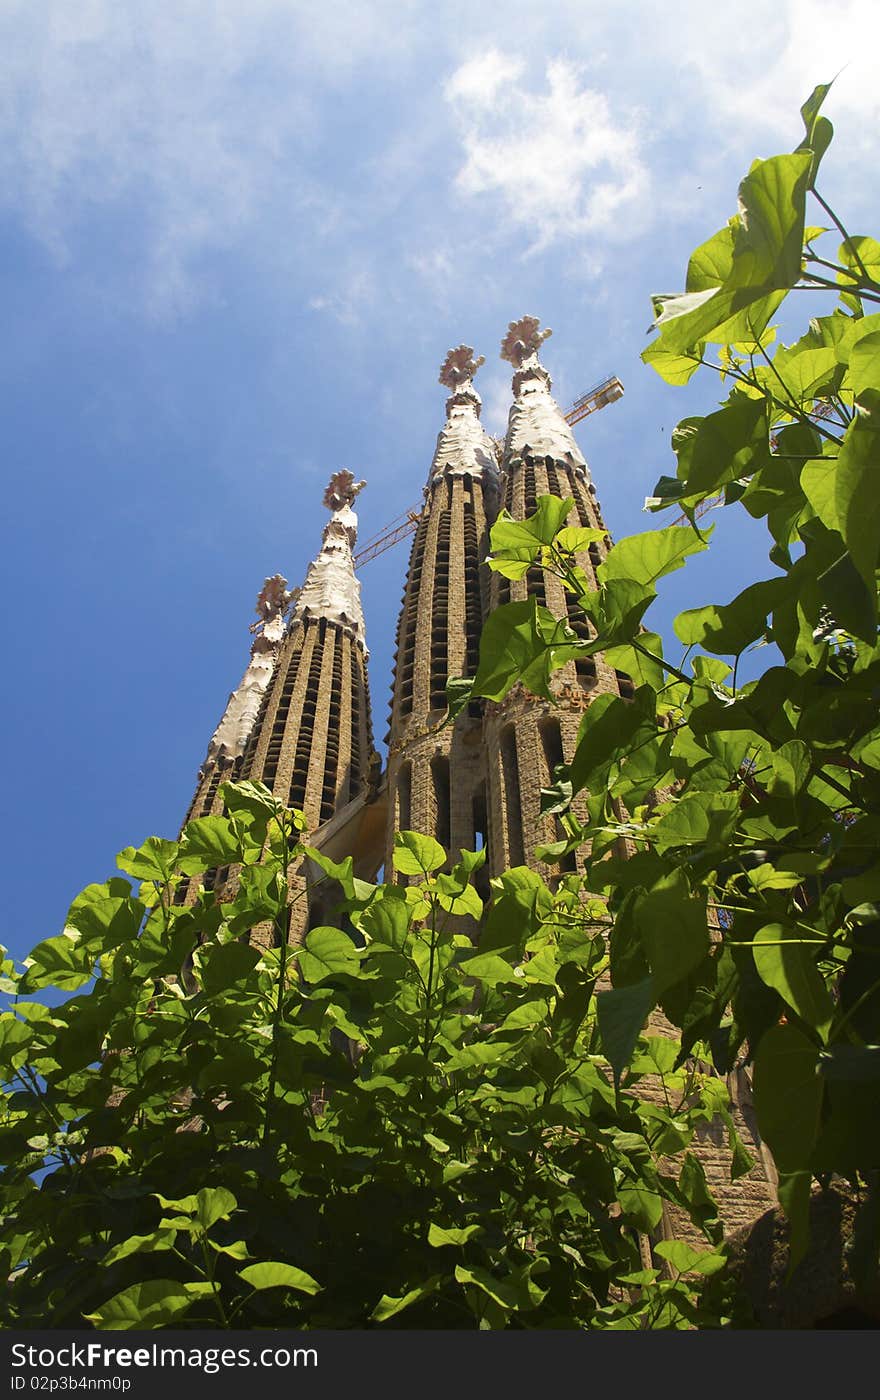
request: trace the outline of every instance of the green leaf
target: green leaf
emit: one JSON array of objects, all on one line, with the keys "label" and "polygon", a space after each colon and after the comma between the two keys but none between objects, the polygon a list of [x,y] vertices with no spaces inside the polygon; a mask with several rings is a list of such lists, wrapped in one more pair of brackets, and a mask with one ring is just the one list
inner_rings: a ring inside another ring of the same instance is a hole
[{"label": "green leaf", "polygon": [[495,953],[482,953],[461,963],[461,969],[464,974],[477,980],[487,986],[495,986],[501,983],[512,982],[516,980],[514,968],[505,958]]},{"label": "green leaf", "polygon": [[704,846],[711,850],[726,849],[736,826],[740,811],[740,800],[738,792],[690,792],[674,802],[651,829],[652,841],[660,853],[683,846]]},{"label": "green leaf", "polygon": [[794,1270],[807,1251],[809,1243],[810,1223],[810,1195],[813,1175],[807,1170],[796,1171],[780,1171],[777,1186],[777,1195],[781,1206],[789,1221],[789,1254],[786,1280],[790,1279]]},{"label": "green leaf", "polygon": [[836,387],[839,371],[838,358],[834,347],[800,348],[796,345],[791,347],[780,346],[773,359],[775,382],[772,386],[775,397],[785,403],[800,407],[817,396],[820,391]]},{"label": "green leaf", "polygon": [[687,877],[680,868],[664,878],[635,904],[635,915],[643,946],[652,974],[653,992],[661,1000],[665,991],[679,982],[701,963],[709,947],[709,938],[705,898],[691,898]]},{"label": "green leaf", "polygon": [[255,1290],[260,1291],[277,1287],[288,1287],[307,1294],[313,1295],[321,1291],[322,1287],[311,1275],[299,1268],[283,1262],[273,1261],[266,1261],[253,1264],[240,1271],[239,1277]]},{"label": "green leaf", "polygon": [[503,1279],[497,1278],[487,1270],[479,1267],[468,1267],[458,1264],[455,1269],[455,1280],[464,1285],[473,1285],[485,1293],[495,1302],[506,1310],[530,1309],[535,1305],[530,1293],[527,1280],[521,1280],[513,1276]]},{"label": "green leaf", "polygon": [[446,682],[447,724],[452,723],[465,709],[472,700],[474,677],[449,677]]},{"label": "green leaf", "polygon": [[427,875],[439,869],[446,863],[447,853],[441,845],[431,837],[413,832],[395,832],[394,841],[393,862],[395,869],[406,875]]},{"label": "green leaf", "polygon": [[197,1218],[203,1230],[207,1231],[219,1220],[227,1219],[232,1212],[237,1208],[237,1201],[235,1196],[225,1188],[221,1187],[199,1189],[196,1196],[197,1206]]},{"label": "green leaf", "polygon": [[824,457],[806,461],[801,469],[800,478],[801,487],[807,499],[819,518],[829,529],[840,532],[841,524],[837,506],[837,459]]},{"label": "green leaf", "polygon": [[694,1249],[683,1241],[677,1240],[662,1240],[653,1246],[653,1253],[669,1262],[671,1266],[680,1273],[696,1273],[706,1276],[716,1273],[724,1268],[727,1261],[724,1253],[718,1250],[700,1251]]},{"label": "green leaf", "polygon": [[631,1225],[646,1234],[650,1234],[661,1222],[663,1211],[663,1201],[658,1191],[647,1184],[626,1179],[618,1189],[618,1199],[621,1210]]},{"label": "green leaf", "polygon": [[863,391],[861,401],[866,411],[857,415],[849,425],[837,461],[835,495],[840,531],[858,569],[875,599],[876,593],[874,576],[880,544],[880,492],[877,488],[880,453],[880,391]]},{"label": "green leaf", "polygon": [[172,1248],[177,1238],[177,1230],[170,1228],[160,1228],[149,1234],[132,1236],[118,1245],[110,1249],[101,1261],[102,1268],[117,1262],[121,1259],[136,1253],[155,1252]]},{"label": "green leaf", "polygon": [[210,1282],[184,1283],[167,1279],[154,1279],[135,1284],[116,1294],[93,1312],[85,1315],[85,1319],[106,1330],[128,1330],[136,1328],[151,1329],[165,1327],[182,1316],[196,1300],[213,1292]]},{"label": "green leaf", "polygon": [[470,1239],[481,1232],[482,1227],[478,1224],[472,1224],[462,1228],[445,1228],[432,1223],[429,1225],[428,1242],[432,1247],[455,1246],[462,1246]]},{"label": "green leaf", "polygon": [[557,548],[568,553],[574,554],[586,551],[591,543],[603,542],[607,537],[607,532],[600,528],[578,527],[564,527],[559,530],[554,541]]},{"label": "green leaf", "polygon": [[206,992],[214,997],[247,979],[260,961],[260,951],[243,942],[231,942],[224,944],[216,944],[200,951],[202,981]]},{"label": "green leaf", "polygon": [[304,978],[311,983],[319,983],[327,977],[338,974],[357,974],[361,954],[347,934],[338,929],[330,927],[317,927],[306,935],[305,943],[298,956],[298,963]]},{"label": "green leaf", "polygon": [[353,872],[353,858],[349,855],[340,862],[335,862],[322,852],[310,846],[303,846],[304,852],[322,871],[340,884],[346,899],[361,904],[371,900],[377,887],[355,876]]},{"label": "green leaf", "polygon": [[26,961],[26,972],[20,983],[20,990],[27,993],[50,985],[65,990],[75,990],[91,980],[96,962],[96,952],[88,942],[82,938],[78,931],[71,928],[37,945]]},{"label": "green leaf", "polygon": [[[853,236],[839,246],[838,259],[843,266],[851,270],[853,279],[862,280],[862,274],[859,268],[859,261],[874,284],[880,285],[880,242],[873,238],[864,236]],[[844,274],[838,274],[838,281],[845,285],[849,285],[849,278]]]},{"label": "green leaf", "polygon": [[231,815],[241,813],[265,819],[277,815],[285,815],[287,810],[284,805],[274,795],[269,788],[260,782],[246,780],[238,782],[228,782],[220,785],[220,793],[227,811]]},{"label": "green leaf", "polygon": [[509,1053],[508,1045],[502,1041],[494,1041],[490,1043],[480,1042],[465,1047],[455,1052],[445,1064],[444,1070],[449,1073],[479,1065],[485,1065],[507,1057]]},{"label": "green leaf", "polygon": [[691,255],[688,264],[686,286],[687,293],[702,292],[716,289],[724,283],[732,270],[735,239],[735,232],[733,224],[729,223],[698,247]]},{"label": "green leaf", "polygon": [[[501,572],[507,572],[499,564],[496,556],[523,560],[526,564],[536,558],[542,545],[550,545],[565,522],[574,505],[572,497],[563,499],[549,495],[538,496],[536,511],[523,521],[517,521],[503,508],[490,530],[491,565]],[[522,577],[521,573],[507,576]]]},{"label": "green leaf", "polygon": [[818,1131],[823,1092],[822,1081],[818,1075],[819,1049],[807,1036],[792,1024],[772,1026],[761,1038],[755,1058],[754,1096],[759,1132],[771,1150],[780,1172],[806,1171]]},{"label": "green leaf", "polygon": [[[678,460],[677,473],[684,497],[703,496],[716,492],[728,483],[753,474],[770,461],[766,401],[737,394],[716,412],[700,418],[687,418],[678,424],[672,435],[672,445]],[[691,539],[700,540],[695,530],[691,530]],[[669,527],[681,529],[685,535],[689,527]]]},{"label": "green leaf", "polygon": [[637,584],[649,586],[666,574],[681,568],[687,557],[707,549],[707,537],[700,537],[692,527],[672,526],[624,538],[614,545],[597,571],[600,583],[616,579],[624,579]]},{"label": "green leaf", "polygon": [[602,1049],[610,1064],[617,1084],[630,1061],[637,1040],[649,1013],[657,1002],[652,978],[649,976],[633,984],[597,993],[596,1000],[598,1024]]},{"label": "green leaf", "polygon": [[651,736],[656,730],[656,697],[650,689],[637,691],[633,700],[629,702],[608,693],[598,695],[590,706],[580,727],[577,746],[570,768],[570,778],[575,794],[590,784],[594,774],[613,759]]},{"label": "green leaf", "polygon": [[361,916],[360,928],[372,942],[398,950],[404,949],[409,935],[410,915],[408,906],[403,898],[388,897],[395,887],[383,886],[382,897],[374,900]]},{"label": "green leaf", "polygon": [[550,698],[549,675],[580,650],[562,623],[532,597],[523,601],[506,604],[490,614],[482,629],[479,666],[474,681],[474,694],[493,700],[501,700],[518,680],[535,694]]},{"label": "green leaf", "polygon": [[[665,299],[658,323],[664,348],[669,352],[685,353],[703,339],[719,339],[727,343],[759,335],[779,301],[768,293],[793,287],[800,276],[806,192],[812,177],[815,156],[809,151],[757,161],[740,186],[740,215],[733,225],[734,241],[730,265],[723,280],[714,291],[710,284],[679,297]],[[725,269],[720,242],[715,246],[719,273]],[[708,272],[701,280],[708,282]]]},{"label": "green leaf", "polygon": [[662,338],[658,338],[642,352],[642,360],[657,372],[665,382],[675,386],[685,386],[700,367],[704,348],[703,342],[697,342],[692,354],[673,351],[666,349]]},{"label": "green leaf", "polygon": [[375,1307],[370,1315],[372,1321],[382,1322],[397,1314],[418,1301],[436,1291],[442,1280],[442,1275],[435,1275],[400,1296],[383,1295],[379,1302]]},{"label": "green leaf", "polygon": [[238,839],[228,818],[212,814],[189,822],[184,829],[178,864],[180,870],[187,875],[199,874],[206,870],[233,864],[241,859],[241,851]]},{"label": "green leaf", "polygon": [[153,880],[164,883],[170,878],[176,864],[179,848],[178,843],[155,837],[149,837],[140,848],[126,847],[117,857],[117,864],[122,870],[136,878],[143,880]]},{"label": "green leaf", "polygon": [[880,331],[875,331],[857,340],[852,349],[849,361],[851,383],[856,398],[861,400],[867,390],[880,390]]},{"label": "green leaf", "polygon": [[767,620],[787,586],[785,579],[779,578],[757,582],[746,588],[726,606],[710,605],[686,611],[675,617],[674,630],[685,646],[700,645],[707,651],[721,655],[738,655],[767,631]]}]

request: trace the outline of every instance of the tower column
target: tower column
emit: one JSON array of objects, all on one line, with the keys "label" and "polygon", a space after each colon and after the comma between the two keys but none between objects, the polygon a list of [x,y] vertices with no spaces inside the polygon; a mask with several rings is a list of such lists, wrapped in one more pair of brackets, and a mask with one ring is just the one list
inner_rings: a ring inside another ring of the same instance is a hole
[{"label": "tower column", "polygon": [[[350,471],[340,471],[332,477],[323,499],[332,516],[324,530],[321,550],[310,565],[302,588],[293,595],[286,592],[284,579],[268,580],[260,601],[266,615],[245,680],[232,697],[212,742],[189,817],[222,808],[216,775],[245,777],[265,783],[280,801],[304,812],[309,840],[320,842],[322,828],[343,817],[352,801],[374,794],[379,762],[372,740],[364,621],[352,553],[358,528],[353,503],[364,482],[356,483]],[[294,903],[291,937],[302,937],[310,921],[305,899]],[[304,871],[292,874],[292,891],[305,891]],[[282,615],[292,603],[291,619],[285,632]]]},{"label": "tower column", "polygon": [[479,423],[481,403],[471,381],[483,358],[474,361],[472,347],[461,345],[447,354],[439,379],[449,390],[446,424],[439,435],[426,486],[424,505],[414,539],[399,625],[389,741],[386,864],[390,872],[394,833],[402,828],[432,833],[454,860],[460,847],[473,847],[477,829],[485,840],[486,776],[481,713],[462,714],[450,728],[440,729],[446,707],[445,690],[449,675],[475,674],[487,592],[486,569],[481,564],[487,549],[487,528],[497,509],[497,462],[494,444]]}]

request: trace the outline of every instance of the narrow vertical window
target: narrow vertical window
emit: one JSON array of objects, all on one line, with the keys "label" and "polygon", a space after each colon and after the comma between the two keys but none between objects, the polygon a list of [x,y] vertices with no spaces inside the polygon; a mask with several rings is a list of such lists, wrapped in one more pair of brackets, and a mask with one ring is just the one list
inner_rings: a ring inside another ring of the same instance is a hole
[{"label": "narrow vertical window", "polygon": [[445,756],[435,755],[431,762],[431,770],[435,803],[435,838],[448,851],[451,846],[451,816],[449,760]]},{"label": "narrow vertical window", "polygon": [[401,765],[398,773],[397,786],[397,829],[402,831],[411,830],[411,798],[412,776],[411,764],[407,762]]},{"label": "narrow vertical window", "polygon": [[513,725],[509,725],[502,731],[500,745],[501,751],[503,786],[507,820],[507,840],[509,859],[511,866],[521,865],[525,863],[520,792],[519,769],[515,730]]},{"label": "narrow vertical window", "polygon": [[[553,782],[556,768],[564,764],[564,753],[560,727],[557,719],[547,718],[540,722],[539,730],[544,754],[546,785],[550,786]],[[575,852],[568,852],[558,863],[561,874],[576,872]],[[555,817],[556,839],[563,840],[566,834],[560,819]]]},{"label": "narrow vertical window", "polygon": [[486,862],[474,875],[474,885],[483,902],[488,901],[491,893],[490,883],[488,814],[485,784],[481,784],[474,795],[472,808],[473,846],[475,851],[485,850]]}]

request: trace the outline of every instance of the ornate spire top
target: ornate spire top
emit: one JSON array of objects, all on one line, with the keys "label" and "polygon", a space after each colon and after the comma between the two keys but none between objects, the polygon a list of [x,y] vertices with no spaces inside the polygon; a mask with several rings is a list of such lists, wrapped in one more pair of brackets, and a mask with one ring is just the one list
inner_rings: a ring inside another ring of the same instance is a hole
[{"label": "ornate spire top", "polygon": [[474,361],[474,348],[463,344],[449,350],[440,371],[439,382],[454,392],[471,381],[478,370],[485,362],[485,357],[481,355]]},{"label": "ornate spire top", "polygon": [[447,418],[461,417],[461,410],[465,409],[479,418],[483,401],[473,387],[472,380],[478,369],[486,362],[482,355],[475,359],[473,347],[463,344],[449,350],[440,371],[439,382],[452,391],[446,402]]},{"label": "ornate spire top", "polygon": [[280,572],[266,578],[257,599],[255,610],[259,619],[250,625],[250,632],[255,633],[261,631],[276,617],[284,613],[292,600],[294,595],[286,589],[288,581]]},{"label": "ornate spire top", "polygon": [[299,589],[288,591],[286,578],[280,574],[266,578],[257,599],[256,605],[257,621],[250,625],[250,632],[256,635],[251,650],[253,655],[271,650],[284,635],[284,617],[291,603],[295,601],[299,594]]},{"label": "ornate spire top", "polygon": [[325,507],[335,513],[352,506],[358,494],[366,485],[366,481],[355,482],[354,475],[350,471],[343,469],[333,474],[323,496],[323,503]]},{"label": "ornate spire top", "polygon": [[291,603],[296,601],[300,590],[288,591],[286,580],[280,573],[266,578],[256,601],[257,620],[250,625],[250,633],[255,634],[251,649],[251,660],[237,689],[230,694],[225,712],[210,742],[205,762],[200,771],[200,779],[208,767],[216,763],[224,770],[243,754],[249,737],[256,723],[263,697],[271,681],[278,652],[285,630],[285,615]]},{"label": "ornate spire top", "polygon": [[352,504],[367,482],[356,481],[352,472],[342,469],[332,475],[323,497],[323,505],[333,513],[322,534],[322,549],[309,567],[303,588],[298,591],[293,612],[294,621],[321,617],[347,627],[363,646],[364,640],[364,622],[360,598],[360,586],[355,577],[352,551],[356,542],[358,520]]},{"label": "ornate spire top", "polygon": [[541,344],[553,334],[551,329],[539,330],[539,319],[531,316],[524,316],[517,321],[509,323],[508,331],[501,345],[501,358],[513,364],[516,369],[522,369],[526,362],[534,358],[536,362]]}]

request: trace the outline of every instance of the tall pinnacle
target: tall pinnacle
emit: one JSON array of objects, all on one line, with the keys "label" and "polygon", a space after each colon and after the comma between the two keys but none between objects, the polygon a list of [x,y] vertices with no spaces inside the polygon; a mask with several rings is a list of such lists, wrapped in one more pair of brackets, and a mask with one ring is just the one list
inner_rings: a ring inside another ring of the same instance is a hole
[{"label": "tall pinnacle", "polygon": [[439,435],[430,473],[431,480],[444,473],[461,474],[488,471],[494,476],[497,466],[492,442],[479,422],[482,402],[472,383],[473,377],[486,360],[481,355],[475,360],[473,347],[462,344],[447,353],[439,374],[439,382],[451,391],[446,403],[447,422]]},{"label": "tall pinnacle", "polygon": [[552,385],[550,375],[538,358],[541,345],[553,332],[548,328],[540,331],[538,317],[525,316],[510,324],[501,346],[501,358],[511,363],[515,370],[512,383],[515,400],[510,411],[504,458],[506,467],[525,456],[555,460],[574,467],[582,474],[586,474],[586,463],[561,410],[550,392]]},{"label": "tall pinnacle", "polygon": [[284,616],[295,595],[287,591],[287,580],[279,573],[265,580],[256,602],[257,621],[251,625],[250,631],[256,634],[251,647],[251,659],[240,684],[230,695],[225,712],[211,739],[202,771],[217,762],[225,768],[242,755],[257,718],[263,697],[271,681],[278,652],[285,631]]},{"label": "tall pinnacle", "polygon": [[323,503],[332,513],[331,519],[323,530],[321,551],[309,567],[304,585],[296,601],[293,614],[294,619],[324,618],[349,630],[365,649],[365,626],[361,602],[360,585],[355,576],[353,560],[353,549],[357,536],[358,519],[352,506],[365,481],[356,482],[351,471],[341,470],[332,476],[324,494]]}]

